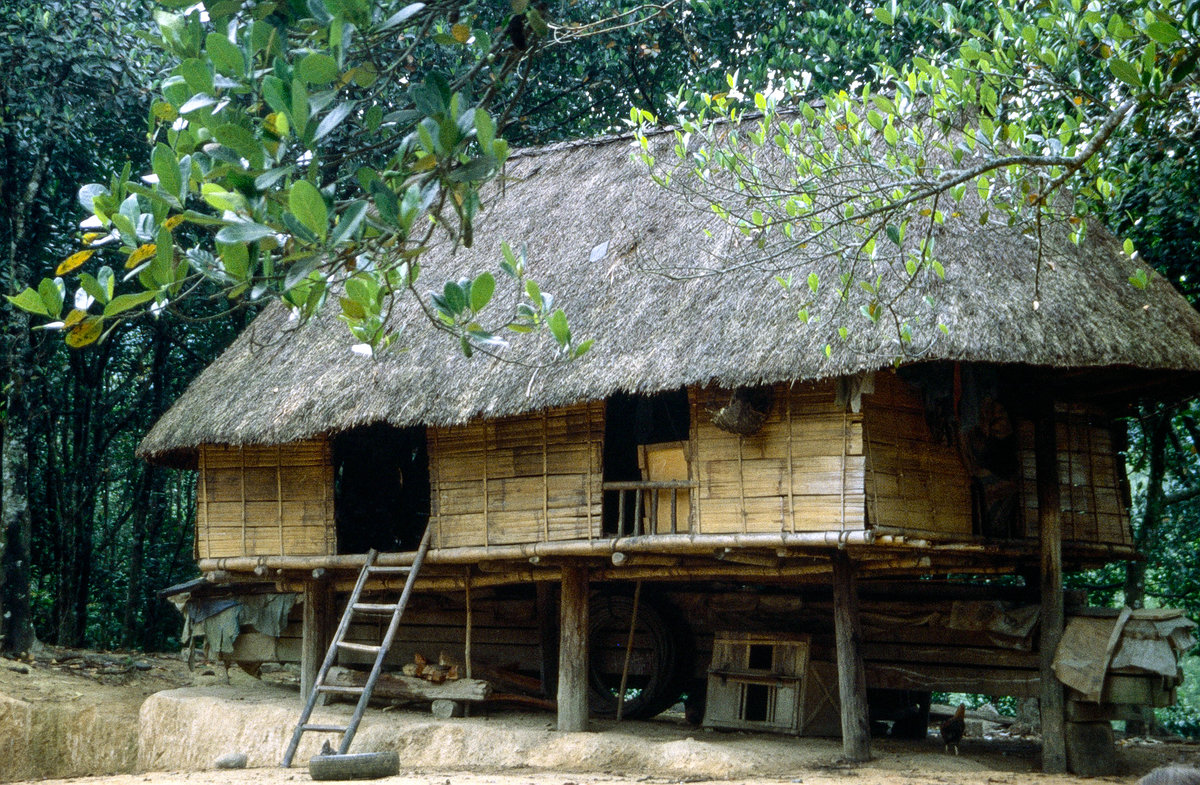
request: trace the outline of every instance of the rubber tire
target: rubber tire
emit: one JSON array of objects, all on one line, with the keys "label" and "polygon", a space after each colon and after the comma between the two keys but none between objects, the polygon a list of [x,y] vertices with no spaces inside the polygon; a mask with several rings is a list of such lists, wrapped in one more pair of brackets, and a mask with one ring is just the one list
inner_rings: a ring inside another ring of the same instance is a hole
[{"label": "rubber tire", "polygon": [[[676,703],[681,696],[692,671],[693,636],[687,626],[670,605],[654,598],[648,598],[643,591],[638,612],[638,627],[641,635],[648,636],[654,642],[657,668],[639,694],[625,701],[621,716],[631,719],[647,719],[655,716]],[[589,636],[593,642],[607,637],[620,640],[619,648],[623,649],[633,605],[632,594],[622,589],[603,592],[591,598],[589,612]],[[619,676],[611,675],[607,678],[597,671],[594,662],[589,665],[588,681],[591,713],[600,717],[612,717],[616,715],[615,679],[619,682]]]},{"label": "rubber tire", "polygon": [[309,760],[309,772],[313,780],[322,781],[332,781],[376,779],[398,775],[399,769],[399,757],[396,751],[346,754],[316,755]]}]

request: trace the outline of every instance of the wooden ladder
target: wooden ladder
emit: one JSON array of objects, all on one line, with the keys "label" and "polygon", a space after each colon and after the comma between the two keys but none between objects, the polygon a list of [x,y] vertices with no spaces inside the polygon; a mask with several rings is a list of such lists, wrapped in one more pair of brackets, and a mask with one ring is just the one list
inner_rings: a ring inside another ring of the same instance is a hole
[{"label": "wooden ladder", "polygon": [[[376,552],[373,548],[368,552],[367,557],[338,626],[280,765],[285,768],[291,765],[303,734],[307,731],[342,733],[342,739],[336,754],[346,754],[357,731],[383,667],[384,661],[396,634],[430,543],[430,529],[427,527],[411,566],[375,566]],[[373,666],[364,687],[325,684],[328,673],[337,660],[339,650],[370,653],[375,655]],[[345,694],[358,696],[358,702],[347,726],[309,723],[319,697],[324,694]],[[407,578],[399,600],[394,604],[363,603],[359,600],[369,577],[384,574],[406,574]],[[390,614],[390,623],[379,645],[354,643],[344,640],[355,614],[380,616]]]}]

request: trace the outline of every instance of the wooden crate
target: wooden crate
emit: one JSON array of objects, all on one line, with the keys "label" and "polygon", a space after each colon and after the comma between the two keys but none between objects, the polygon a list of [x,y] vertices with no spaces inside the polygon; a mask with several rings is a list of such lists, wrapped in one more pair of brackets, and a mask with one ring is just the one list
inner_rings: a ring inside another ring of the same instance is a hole
[{"label": "wooden crate", "polygon": [[322,440],[271,446],[241,446],[200,445],[198,458],[195,554],[197,558],[285,555],[302,556],[333,554],[336,550],[334,511],[333,472],[328,443]]},{"label": "wooden crate", "polygon": [[601,519],[604,418],[604,402],[592,402],[514,417],[480,421],[461,426],[428,428],[433,548],[518,544],[592,538],[600,535]]},{"label": "wooden crate", "polygon": [[709,672],[704,727],[796,733],[801,733],[810,644],[808,637],[795,635],[719,632],[714,635],[713,659]]}]

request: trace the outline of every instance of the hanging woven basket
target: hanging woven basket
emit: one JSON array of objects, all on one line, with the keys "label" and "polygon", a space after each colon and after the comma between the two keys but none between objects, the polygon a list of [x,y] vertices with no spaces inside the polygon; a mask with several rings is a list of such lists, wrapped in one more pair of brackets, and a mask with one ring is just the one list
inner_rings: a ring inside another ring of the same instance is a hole
[{"label": "hanging woven basket", "polygon": [[769,415],[774,395],[774,389],[770,385],[761,387],[737,387],[729,395],[728,402],[718,408],[709,408],[711,422],[717,427],[728,432],[743,435],[750,435],[759,431]]}]

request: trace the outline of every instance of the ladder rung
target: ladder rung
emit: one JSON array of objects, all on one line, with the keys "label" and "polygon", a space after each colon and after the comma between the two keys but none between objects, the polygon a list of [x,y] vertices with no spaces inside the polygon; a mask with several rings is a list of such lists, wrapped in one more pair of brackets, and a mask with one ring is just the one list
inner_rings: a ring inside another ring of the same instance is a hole
[{"label": "ladder rung", "polygon": [[380,613],[389,614],[394,613],[398,605],[394,604],[364,603],[359,603],[353,604],[353,610],[357,612],[372,613]]},{"label": "ladder rung", "polygon": [[301,726],[304,731],[321,732],[335,732],[342,733],[347,730],[347,726],[315,724],[305,724]]},{"label": "ladder rung", "polygon": [[356,643],[345,641],[338,641],[336,645],[343,649],[374,654],[379,652],[382,647],[377,645]]},{"label": "ladder rung", "polygon": [[323,684],[316,687],[317,690],[322,692],[344,694],[362,694],[365,688],[356,686],[326,685]]},{"label": "ladder rung", "polygon": [[368,572],[374,574],[406,574],[411,572],[411,566],[376,566],[372,565],[367,568]]}]

